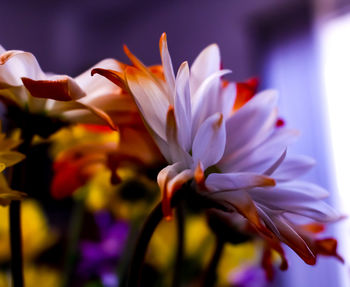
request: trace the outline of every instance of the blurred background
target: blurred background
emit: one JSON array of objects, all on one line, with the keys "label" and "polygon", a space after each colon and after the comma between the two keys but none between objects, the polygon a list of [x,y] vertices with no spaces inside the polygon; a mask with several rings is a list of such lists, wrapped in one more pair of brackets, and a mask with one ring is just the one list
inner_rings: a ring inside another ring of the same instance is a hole
[{"label": "blurred background", "polygon": [[[185,60],[192,62],[197,54],[208,45],[214,42],[218,44],[221,50],[223,66],[233,71],[229,78],[235,81],[242,81],[254,76],[261,79],[261,88],[279,89],[280,113],[287,125],[302,131],[299,141],[291,147],[290,152],[307,154],[317,160],[317,165],[307,178],[328,189],[331,193],[330,202],[345,214],[350,214],[350,185],[349,181],[350,143],[349,127],[350,121],[349,105],[350,89],[350,4],[348,0],[220,0],[216,1],[204,0],[151,1],[131,0],[38,1],[2,0],[0,14],[0,43],[6,50],[15,49],[29,51],[35,55],[44,71],[76,76],[103,58],[111,57],[127,62],[121,46],[125,43],[146,65],[159,64],[158,41],[162,32],[167,32],[169,48],[175,69]],[[285,272],[278,272],[277,277],[271,286],[296,286],[300,287],[349,286],[350,234],[348,219],[333,226],[328,232],[339,239],[340,252],[347,259],[344,266],[332,258],[321,258],[316,266],[307,266],[291,252],[287,252],[291,267]]]}]

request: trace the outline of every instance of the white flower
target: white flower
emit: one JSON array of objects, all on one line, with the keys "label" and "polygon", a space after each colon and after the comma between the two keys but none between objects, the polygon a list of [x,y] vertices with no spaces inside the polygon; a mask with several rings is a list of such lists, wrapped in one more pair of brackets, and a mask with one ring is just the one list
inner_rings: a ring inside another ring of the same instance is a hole
[{"label": "white flower", "polygon": [[14,105],[35,114],[46,114],[53,117],[59,117],[65,120],[76,122],[93,123],[107,122],[111,127],[115,128],[115,124],[111,117],[117,122],[125,122],[131,117],[128,113],[133,111],[136,112],[136,108],[129,96],[126,96],[121,89],[117,87],[101,76],[91,77],[91,70],[96,67],[101,67],[121,71],[123,68],[121,64],[115,60],[111,59],[107,59],[103,60],[87,71],[75,78],[65,75],[57,75],[43,72],[33,54],[27,52],[14,50],[6,51],[0,45],[0,99],[8,105]]},{"label": "white flower", "polygon": [[[313,166],[313,161],[306,157],[286,157],[286,146],[297,137],[297,131],[276,127],[277,117],[277,96],[275,91],[263,91],[243,105],[239,98],[238,110],[234,109],[236,94],[236,84],[223,82],[221,78],[230,71],[220,69],[220,53],[217,45],[210,45],[199,55],[190,69],[187,62],[183,62],[175,76],[164,33],[160,41],[160,49],[163,71],[163,75],[156,75],[126,49],[126,52],[134,65],[125,69],[125,76],[117,74],[117,83],[128,87],[152,135],[161,151],[170,164],[158,174],[158,183],[163,194],[163,211],[166,217],[171,217],[171,199],[176,191],[185,183],[194,178],[200,193],[232,211],[236,211],[246,218],[255,229],[273,245],[281,241],[292,247],[308,264],[315,263],[315,256],[301,235],[294,227],[292,216],[296,215],[319,222],[330,222],[340,219],[339,215],[322,200],[328,193],[320,187],[310,183],[294,180]],[[111,80],[116,74],[110,71],[105,73]]]}]

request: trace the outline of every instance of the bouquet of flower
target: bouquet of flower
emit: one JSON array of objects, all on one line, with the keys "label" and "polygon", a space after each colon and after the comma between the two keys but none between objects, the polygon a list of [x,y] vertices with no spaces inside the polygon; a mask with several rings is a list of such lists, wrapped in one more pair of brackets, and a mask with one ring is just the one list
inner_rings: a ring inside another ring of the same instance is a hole
[{"label": "bouquet of flower", "polygon": [[287,127],[277,108],[277,92],[272,90],[258,92],[258,79],[251,79],[245,82],[231,82],[222,78],[231,72],[222,68],[219,47],[214,44],[204,49],[190,67],[185,60],[175,74],[164,33],[159,42],[161,65],[147,67],[125,47],[125,52],[131,63],[126,64],[113,59],[105,59],[75,78],[43,72],[34,56],[28,52],[0,49],[0,99],[6,110],[4,121],[6,133],[0,133],[0,166],[1,172],[0,211],[3,219],[0,223],[0,286],[44,286],[265,286],[273,277],[276,264],[283,270],[289,268],[283,245],[289,246],[306,264],[315,265],[318,255],[331,256],[343,261],[337,250],[337,240],[320,235],[327,224],[340,220],[342,216],[322,200],[329,194],[319,185],[298,179],[315,164],[310,157],[288,154],[287,149],[299,133]]}]

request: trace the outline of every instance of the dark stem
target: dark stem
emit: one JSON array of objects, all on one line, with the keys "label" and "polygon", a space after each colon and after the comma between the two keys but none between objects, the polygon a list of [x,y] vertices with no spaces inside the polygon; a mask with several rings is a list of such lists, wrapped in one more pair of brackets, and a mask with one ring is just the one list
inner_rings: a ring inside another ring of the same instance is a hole
[{"label": "dark stem", "polygon": [[20,210],[20,201],[11,201],[10,208],[10,234],[11,256],[11,267],[12,283],[14,287],[23,287],[23,274],[22,253],[22,249],[20,221],[21,217]]},{"label": "dark stem", "polygon": [[84,207],[85,203],[83,199],[79,199],[75,204],[74,208],[72,212],[69,230],[68,245],[67,252],[65,256],[63,277],[61,283],[61,287],[66,287],[70,286],[74,268],[78,257],[77,251],[78,249],[79,238],[81,233],[82,226],[84,215]]},{"label": "dark stem", "polygon": [[172,287],[176,287],[180,286],[181,282],[182,265],[184,256],[184,248],[185,232],[184,219],[185,221],[184,210],[182,204],[179,204],[179,205],[176,210],[177,228],[177,251],[176,255],[175,268],[173,276]]},{"label": "dark stem", "polygon": [[210,287],[215,286],[215,283],[217,279],[217,272],[216,272],[223,250],[223,249],[225,242],[224,240],[218,237],[217,236],[215,249],[204,276],[202,286],[205,287]]},{"label": "dark stem", "polygon": [[[11,259],[11,267],[12,283],[14,287],[24,287],[23,274],[23,265],[22,244],[21,221],[21,204],[19,200],[15,200],[10,203],[10,237]],[[15,190],[26,192],[26,159],[13,168],[13,175],[11,187]],[[23,143],[19,146],[18,151],[19,151],[27,156],[31,143],[33,136],[32,134],[24,133],[24,131],[22,135]]]},{"label": "dark stem", "polygon": [[142,269],[147,248],[151,238],[156,228],[162,219],[163,218],[163,214],[161,206],[159,202],[146,219],[138,238],[131,262],[128,276],[127,285],[129,287],[135,287],[140,286],[141,280]]}]

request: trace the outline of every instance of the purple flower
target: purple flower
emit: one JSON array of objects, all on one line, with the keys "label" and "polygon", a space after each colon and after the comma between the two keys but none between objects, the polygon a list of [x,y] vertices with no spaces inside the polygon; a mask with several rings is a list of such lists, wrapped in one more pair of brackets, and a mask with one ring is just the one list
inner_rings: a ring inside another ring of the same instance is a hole
[{"label": "purple flower", "polygon": [[237,287],[264,287],[268,284],[267,283],[266,277],[263,269],[256,266],[246,266],[237,271],[233,271],[229,276],[229,281],[232,286]]},{"label": "purple flower", "polygon": [[106,212],[100,212],[95,215],[95,219],[100,233],[100,241],[82,241],[80,244],[80,254],[81,256],[78,268],[78,274],[85,278],[96,276],[100,277],[103,281],[116,282],[112,284],[105,284],[105,286],[117,286],[118,279],[115,274],[115,270],[119,259],[122,253],[129,231],[129,227],[127,223],[122,221],[114,221],[112,217]]}]

